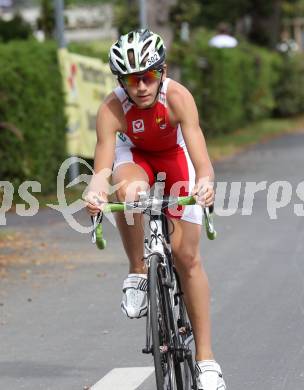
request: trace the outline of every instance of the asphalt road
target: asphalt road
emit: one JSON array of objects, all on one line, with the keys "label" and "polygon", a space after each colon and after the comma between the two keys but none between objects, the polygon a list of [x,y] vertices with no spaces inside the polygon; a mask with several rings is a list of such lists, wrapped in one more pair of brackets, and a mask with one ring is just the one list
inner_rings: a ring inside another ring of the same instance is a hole
[{"label": "asphalt road", "polygon": [[[296,194],[297,185],[304,180],[304,134],[295,134],[281,137],[253,148],[215,165],[217,180],[221,182],[242,182],[237,210],[232,216],[216,216],[218,239],[209,243],[204,235],[201,250],[209,278],[212,296],[213,345],[216,358],[221,364],[229,390],[302,390],[304,386],[304,217],[295,215],[294,204],[304,204],[304,190],[298,189],[302,202]],[[144,342],[144,320],[125,320],[120,310],[121,286],[127,271],[127,263],[116,229],[108,223],[105,228],[109,246],[105,251],[99,251],[91,244],[88,236],[77,233],[70,228],[59,213],[47,208],[34,217],[19,217],[12,214],[8,215],[8,226],[0,228],[12,234],[9,244],[0,247],[1,258],[9,257],[11,265],[2,272],[0,295],[0,389],[80,390],[99,381],[115,368],[132,367],[152,367],[152,358],[141,353]],[[245,182],[259,182],[266,181],[266,189],[256,194],[251,215],[241,215],[248,212],[248,202],[243,206],[245,195]],[[291,203],[277,210],[277,219],[273,219],[275,198],[280,203],[292,191]],[[156,389],[152,374],[136,389],[141,390]],[[80,212],[77,218],[84,223],[88,220],[86,215]],[[218,197],[218,214],[223,214],[220,208],[222,200]],[[285,189],[275,192],[279,188],[278,180]],[[234,193],[230,209],[238,194]],[[296,206],[297,213],[301,213],[301,206]],[[117,390],[113,388],[99,387],[105,390]]]}]

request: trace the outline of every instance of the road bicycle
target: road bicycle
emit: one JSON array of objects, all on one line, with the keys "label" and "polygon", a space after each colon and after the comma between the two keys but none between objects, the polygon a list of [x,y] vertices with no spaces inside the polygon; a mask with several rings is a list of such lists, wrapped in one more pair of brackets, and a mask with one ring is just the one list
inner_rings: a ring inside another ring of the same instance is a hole
[{"label": "road bicycle", "polygon": [[[148,216],[148,220],[144,225],[144,243],[145,251],[143,260],[148,272],[148,288],[147,292],[148,304],[148,309],[146,317],[146,336],[145,345],[142,352],[146,354],[152,354],[154,359],[156,387],[157,390],[198,390],[192,350],[194,340],[191,325],[188,317],[178,274],[175,267],[170,245],[170,220],[166,218],[165,209],[178,205],[182,206],[195,205],[195,200],[192,196],[182,197],[150,197],[145,193],[140,193],[138,202],[115,202],[106,204],[103,213],[132,211],[142,213]],[[96,244],[99,249],[103,249],[107,246],[103,236],[102,219],[103,214],[92,218],[93,225],[92,242]],[[213,239],[217,236],[213,224],[211,208],[203,208],[204,212],[206,232],[209,239]],[[171,223],[172,230],[174,227],[172,221]]]}]

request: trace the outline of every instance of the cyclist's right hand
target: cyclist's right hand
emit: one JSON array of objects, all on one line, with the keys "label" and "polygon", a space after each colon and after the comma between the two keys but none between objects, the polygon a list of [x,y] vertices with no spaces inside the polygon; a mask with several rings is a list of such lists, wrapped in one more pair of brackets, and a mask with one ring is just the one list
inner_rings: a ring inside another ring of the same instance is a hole
[{"label": "cyclist's right hand", "polygon": [[104,193],[89,191],[84,198],[86,202],[86,206],[87,210],[90,215],[94,216],[100,213],[103,209],[106,203],[108,202],[106,194]]}]

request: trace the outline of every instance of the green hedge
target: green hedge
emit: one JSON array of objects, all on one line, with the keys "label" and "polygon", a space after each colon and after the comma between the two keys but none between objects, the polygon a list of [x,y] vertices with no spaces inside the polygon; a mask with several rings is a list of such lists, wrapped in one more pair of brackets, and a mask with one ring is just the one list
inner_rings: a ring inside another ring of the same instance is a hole
[{"label": "green hedge", "polygon": [[57,173],[60,165],[65,157],[65,132],[66,124],[64,114],[64,98],[62,90],[62,82],[57,61],[57,52],[56,45],[52,43],[41,44],[34,41],[14,42],[0,45],[0,125],[0,174],[1,180],[8,180],[17,185],[25,179],[39,181],[42,186],[42,191],[46,193],[55,190]]},{"label": "green hedge", "polygon": [[288,116],[304,112],[304,54],[294,54],[292,55],[284,55],[282,61],[277,65],[277,69],[280,75],[279,79],[275,87],[274,92],[276,103],[275,112],[281,116]]},{"label": "green hedge", "polygon": [[210,135],[229,132],[254,120],[270,117],[277,104],[274,91],[281,74],[281,58],[278,54],[241,42],[237,48],[231,49],[220,49],[208,47],[208,40],[210,36],[206,31],[200,29],[193,36],[190,44],[174,44],[171,54],[171,61],[179,65],[182,71],[182,81],[193,93],[200,112],[202,124],[206,132]]},{"label": "green hedge", "polygon": [[86,56],[94,57],[100,59],[105,63],[109,62],[108,61],[108,55],[109,49],[113,42],[110,40],[107,40],[103,41],[96,41],[85,43],[81,43],[73,42],[69,43],[68,48],[69,51]]},{"label": "green hedge", "polygon": [[20,15],[16,14],[12,19],[13,20],[6,21],[0,18],[0,42],[7,42],[11,40],[17,40],[15,39],[25,40],[29,39],[30,36],[32,36],[32,30],[30,24],[24,21]]}]

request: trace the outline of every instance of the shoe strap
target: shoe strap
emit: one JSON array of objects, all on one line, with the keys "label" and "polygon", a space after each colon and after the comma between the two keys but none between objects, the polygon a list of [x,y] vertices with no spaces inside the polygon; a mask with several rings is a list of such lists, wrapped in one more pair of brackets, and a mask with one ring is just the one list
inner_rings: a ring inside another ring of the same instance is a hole
[{"label": "shoe strap", "polygon": [[145,291],[147,291],[147,286],[148,284],[147,277],[143,277],[135,275],[129,275],[124,281],[123,286],[123,290],[125,293],[126,289],[131,288],[138,290]]},{"label": "shoe strap", "polygon": [[197,362],[195,366],[195,371],[197,375],[197,376],[203,374],[208,371],[210,371],[217,372],[220,377],[222,377],[222,372],[219,364],[215,361],[199,361],[201,362]]}]

